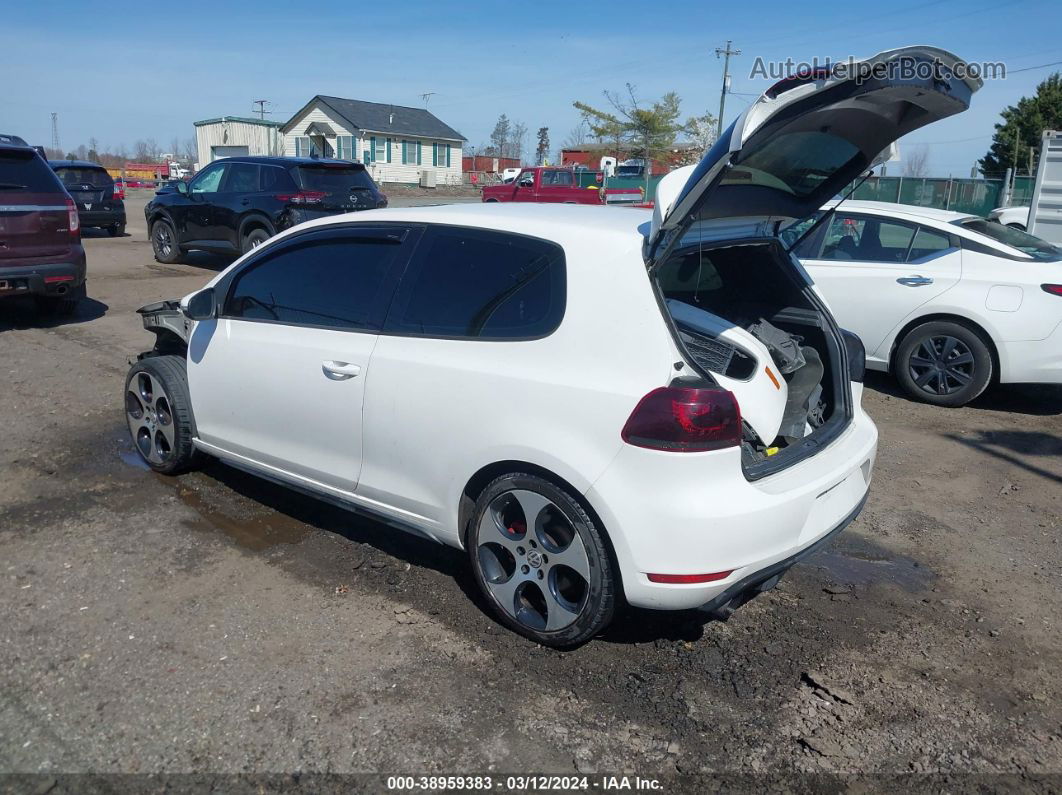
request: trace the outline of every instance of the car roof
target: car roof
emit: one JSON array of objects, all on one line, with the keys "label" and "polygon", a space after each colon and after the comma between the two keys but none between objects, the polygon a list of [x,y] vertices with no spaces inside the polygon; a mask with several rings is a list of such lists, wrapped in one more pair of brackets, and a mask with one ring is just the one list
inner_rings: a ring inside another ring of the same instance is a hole
[{"label": "car roof", "polygon": [[53,169],[64,167],[91,168],[106,170],[104,166],[96,162],[76,160],[56,160],[48,162]]},{"label": "car roof", "polygon": [[607,247],[615,252],[628,250],[633,246],[640,247],[649,229],[651,211],[635,208],[598,205],[477,202],[361,211],[318,219],[300,225],[299,229],[334,224],[338,221],[369,223],[377,221],[440,224],[506,231],[554,241],[566,247],[583,246],[591,236],[602,254]]},{"label": "car roof", "polygon": [[270,156],[235,156],[227,158],[219,158],[211,163],[222,162],[234,162],[279,165],[300,165],[304,164],[313,165],[317,164],[338,165],[351,165],[364,167],[362,163],[350,160],[344,160],[331,158],[292,157]]},{"label": "car roof", "polygon": [[0,142],[0,151],[11,151],[24,153],[27,152],[37,152],[35,148],[28,145],[23,145],[12,143]]},{"label": "car roof", "polygon": [[[970,213],[963,213],[922,206],[885,202],[858,200],[843,201],[842,211],[865,211],[904,217],[914,220],[930,220],[945,224],[972,217]],[[839,201],[832,201],[826,204],[825,209],[831,208],[837,205]]]}]

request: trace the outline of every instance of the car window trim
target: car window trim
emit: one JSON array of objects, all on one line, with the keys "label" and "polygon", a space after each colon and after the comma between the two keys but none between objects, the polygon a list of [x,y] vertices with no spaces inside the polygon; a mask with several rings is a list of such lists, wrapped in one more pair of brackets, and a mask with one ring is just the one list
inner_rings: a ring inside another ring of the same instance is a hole
[{"label": "car window trim", "polygon": [[[354,223],[318,227],[287,237],[273,245],[266,245],[238,267],[224,276],[215,284],[215,293],[222,297],[217,319],[222,320],[278,325],[295,328],[306,328],[332,331],[341,333],[380,334],[398,286],[402,274],[422,235],[424,225],[396,222]],[[264,260],[298,245],[339,237],[360,236],[371,230],[402,230],[406,233],[398,245],[409,247],[408,251],[396,258],[389,267],[381,284],[378,304],[370,311],[370,322],[375,321],[380,328],[340,328],[335,326],[233,316],[225,313],[238,277]]]},{"label": "car window trim", "polygon": [[[529,342],[545,339],[555,334],[562,325],[567,312],[568,301],[567,253],[561,244],[553,240],[507,230],[481,227],[471,227],[455,224],[427,223],[415,249],[406,260],[401,276],[391,296],[386,316],[379,335],[387,337],[494,343],[499,342]],[[394,320],[393,313],[397,311],[396,300],[402,285],[409,274],[409,268],[414,262],[420,247],[428,244],[433,234],[441,230],[462,230],[468,232],[492,233],[527,239],[555,247],[561,253],[560,270],[562,278],[562,295],[563,303],[555,325],[545,334],[525,336],[485,336],[447,335],[422,332],[398,330],[390,326]]]}]

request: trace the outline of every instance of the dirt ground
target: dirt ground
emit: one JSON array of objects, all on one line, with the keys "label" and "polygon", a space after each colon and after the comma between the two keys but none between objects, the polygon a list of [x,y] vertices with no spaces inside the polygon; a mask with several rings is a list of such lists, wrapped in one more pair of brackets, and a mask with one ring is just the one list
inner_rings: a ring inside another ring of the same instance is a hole
[{"label": "dirt ground", "polygon": [[[129,199],[129,236],[87,238],[90,299],[65,323],[43,321],[21,302],[0,307],[0,772],[43,775],[6,783],[46,792],[58,773],[586,773],[597,789],[606,773],[658,778],[669,791],[703,791],[706,776],[738,776],[748,789],[789,788],[865,773],[872,786],[904,773],[939,774],[947,789],[1062,787],[1062,547],[1062,389],[1041,387],[995,388],[969,408],[948,411],[910,402],[885,377],[872,377],[864,400],[882,433],[869,507],[831,548],[792,570],[781,585],[720,624],[695,615],[626,611],[604,636],[569,654],[544,649],[502,629],[484,609],[462,555],[274,487],[218,464],[172,480],[144,471],[127,441],[121,397],[127,360],[152,343],[133,310],[142,304],[191,292],[226,263],[203,255],[184,265],[160,266],[152,260],[139,198]],[[384,791],[383,779],[367,779],[364,791]]]}]

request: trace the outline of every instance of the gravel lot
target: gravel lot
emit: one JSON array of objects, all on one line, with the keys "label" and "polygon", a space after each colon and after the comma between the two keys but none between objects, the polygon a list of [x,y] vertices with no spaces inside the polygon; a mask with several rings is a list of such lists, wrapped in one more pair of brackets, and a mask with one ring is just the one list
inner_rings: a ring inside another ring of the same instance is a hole
[{"label": "gravel lot", "polygon": [[569,654],[543,649],[504,630],[486,613],[462,556],[219,466],[171,480],[144,471],[127,442],[120,396],[128,359],[152,343],[133,310],[148,302],[183,295],[204,283],[225,261],[204,255],[176,267],[155,264],[145,234],[142,196],[128,200],[129,237],[87,239],[90,298],[67,323],[43,322],[21,302],[0,304],[0,754],[0,772],[99,772],[634,773],[670,781],[671,791],[693,789],[697,775],[750,774],[749,787],[794,786],[793,773],[950,774],[947,787],[1062,787],[1062,722],[1062,547],[1062,389],[1033,387],[994,389],[972,406],[950,411],[909,402],[884,378],[871,378],[865,400],[882,433],[869,507],[831,548],[792,570],[780,586],[720,624],[689,614],[626,613],[605,636]]}]

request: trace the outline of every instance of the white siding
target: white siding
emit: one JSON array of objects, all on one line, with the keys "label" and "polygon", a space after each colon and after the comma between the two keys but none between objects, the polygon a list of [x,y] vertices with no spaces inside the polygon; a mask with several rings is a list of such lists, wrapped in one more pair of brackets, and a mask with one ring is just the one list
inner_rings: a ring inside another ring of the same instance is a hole
[{"label": "white siding", "polygon": [[262,125],[234,120],[221,121],[195,126],[199,168],[204,167],[212,161],[211,152],[214,146],[248,146],[248,155],[257,156],[279,155],[283,149],[279,128],[268,125]]},{"label": "white siding", "polygon": [[[325,124],[332,128],[337,135],[356,135],[357,131],[348,129],[344,123],[332,117],[318,105],[314,105],[302,115],[296,119],[290,130],[284,136],[284,155],[292,157],[296,156],[295,147],[295,138],[304,136],[307,128],[314,122]],[[334,151],[336,150],[336,136],[328,136],[327,141]]]},{"label": "white siding", "polygon": [[[437,184],[460,184],[462,180],[461,164],[462,150],[460,141],[443,142],[428,138],[405,138],[394,133],[351,130],[342,122],[333,117],[319,105],[315,104],[289,124],[290,130],[284,137],[284,153],[288,156],[295,156],[295,138],[304,135],[307,128],[314,122],[328,124],[338,135],[356,135],[356,158],[364,162],[364,152],[371,149],[371,139],[375,136],[378,140],[391,139],[391,163],[382,158],[367,164],[370,173],[378,183],[399,183],[414,184],[419,183],[421,170],[435,170]],[[420,140],[422,149],[422,165],[402,164],[402,140]],[[433,167],[432,162],[432,142],[448,143],[450,147],[450,167]],[[327,139],[330,146],[336,151],[336,142],[334,136]]]}]

